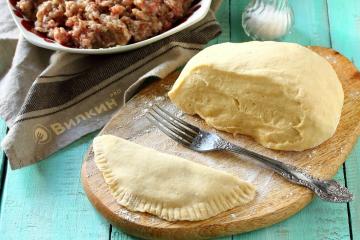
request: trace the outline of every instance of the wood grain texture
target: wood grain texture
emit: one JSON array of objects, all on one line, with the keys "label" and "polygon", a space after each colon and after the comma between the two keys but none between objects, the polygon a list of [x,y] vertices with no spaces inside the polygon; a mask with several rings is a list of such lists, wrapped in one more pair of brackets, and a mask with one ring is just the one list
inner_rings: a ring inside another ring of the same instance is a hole
[{"label": "wood grain texture", "polygon": [[[333,48],[350,58],[353,63],[360,69],[360,1],[350,1],[328,0],[329,17],[329,21],[332,44]],[[345,165],[347,184],[349,188],[356,196],[360,196],[360,189],[359,185],[360,179],[360,165],[359,161],[360,157],[360,141],[358,141],[357,146],[350,156]],[[349,204],[349,216],[353,239],[360,239],[360,203],[359,199],[357,199]],[[353,93],[353,96],[360,99],[360,91]]]},{"label": "wood grain texture", "polygon": [[111,232],[110,239],[113,240],[137,240],[138,238],[131,236],[123,232],[119,229],[113,227]]},{"label": "wood grain texture", "polygon": [[[139,238],[129,235],[123,232],[119,229],[114,228],[111,234],[111,240],[138,240]],[[231,240],[233,239],[232,236],[224,236],[226,237],[220,237],[212,240]],[[171,240],[170,238],[169,240]]]},{"label": "wood grain texture", "polygon": [[[274,174],[268,181],[275,183],[268,185],[268,191],[265,195],[260,188],[264,182],[265,170],[257,178],[258,196],[252,203],[236,208],[204,221],[194,222],[180,222],[170,223],[147,214],[130,212],[120,206],[111,195],[100,173],[94,163],[92,149],[83,164],[82,177],[85,190],[91,202],[109,221],[122,228],[125,232],[142,237],[156,239],[199,239],[248,231],[273,224],[287,218],[300,210],[312,200],[312,193],[306,188],[289,183]],[[312,49],[327,59],[334,67],[343,85],[345,96],[345,102],[340,123],[334,136],[317,148],[301,152],[289,152],[271,151],[260,146],[250,139],[242,136],[237,138],[225,133],[218,133],[227,139],[238,144],[297,166],[306,169],[314,175],[323,178],[329,178],[333,177],[346,158],[347,154],[351,151],[360,131],[360,102],[349,93],[360,89],[360,75],[350,62],[338,53],[332,50],[319,47],[312,47]],[[164,96],[168,90],[168,86],[175,80],[176,74],[165,79],[154,83],[142,91],[117,113],[111,121],[104,128],[100,134],[108,133],[123,137],[145,145],[154,147],[160,150],[183,156],[188,152],[188,159],[198,159],[205,156],[176,145],[164,135],[160,133],[147,122],[144,116],[147,105],[156,102],[159,97],[164,101],[159,103],[165,107],[175,109]],[[242,158],[236,158],[231,164],[231,169],[223,164],[227,161],[231,161],[231,156],[220,153],[207,153],[207,157],[214,161],[204,163],[235,174],[234,168],[240,168],[247,172],[251,172],[260,167]],[[205,129],[209,129],[202,121],[195,117],[185,116],[186,120]]]},{"label": "wood grain texture", "polygon": [[349,213],[350,227],[352,231],[352,238],[356,240],[360,239],[360,201],[359,203],[360,189],[359,185],[360,179],[360,141],[359,139],[354,150],[349,157],[345,165],[347,185],[348,187],[353,193],[358,198],[349,204]]},{"label": "wood grain texture", "polygon": [[332,0],[328,0],[329,23],[330,27],[330,32],[332,44],[332,48],[340,52],[344,55],[348,57],[359,69],[360,67],[360,12],[360,1],[354,0],[350,1]]},{"label": "wood grain texture", "polygon": [[24,239],[28,240],[35,239],[99,239],[108,240],[109,224],[100,216],[95,211],[87,199],[81,185],[80,178],[80,173],[81,159],[82,158],[95,134],[91,134],[72,144],[64,150],[58,152],[47,160],[32,166],[20,170],[12,171],[8,168],[3,197],[1,205],[0,228],[0,239],[9,240],[13,240]]}]

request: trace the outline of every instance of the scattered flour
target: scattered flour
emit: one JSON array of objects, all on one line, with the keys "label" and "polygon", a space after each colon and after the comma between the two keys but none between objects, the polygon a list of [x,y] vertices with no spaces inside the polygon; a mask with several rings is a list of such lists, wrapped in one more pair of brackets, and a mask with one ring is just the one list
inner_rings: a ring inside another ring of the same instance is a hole
[{"label": "scattered flour", "polygon": [[354,100],[360,100],[360,91],[353,91],[349,93],[350,98],[352,98]]},{"label": "scattered flour", "polygon": [[236,219],[236,214],[230,214],[230,218],[232,219]]},{"label": "scattered flour", "polygon": [[331,63],[335,64],[336,62],[337,64],[337,61],[335,57],[331,56],[326,56],[325,58]]},{"label": "scattered flour", "polygon": [[131,212],[125,209],[122,208],[117,211],[116,210],[116,214],[120,216],[128,221],[133,222],[138,222],[140,219],[140,215],[139,215],[136,213]]}]

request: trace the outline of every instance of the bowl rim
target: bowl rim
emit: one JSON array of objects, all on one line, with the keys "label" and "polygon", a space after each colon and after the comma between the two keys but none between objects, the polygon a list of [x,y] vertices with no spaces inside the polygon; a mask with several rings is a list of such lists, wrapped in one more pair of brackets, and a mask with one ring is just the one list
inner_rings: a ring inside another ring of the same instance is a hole
[{"label": "bowl rim", "polygon": [[42,48],[50,49],[50,50],[67,52],[71,53],[88,54],[111,54],[129,51],[145,46],[174,34],[183,30],[195,24],[203,19],[207,14],[210,8],[211,0],[199,0],[200,7],[188,18],[183,22],[175,27],[168,30],[160,34],[139,42],[127,45],[120,46],[120,45],[108,48],[89,49],[73,48],[64,46],[56,42],[49,42],[32,32],[26,29],[21,23],[23,19],[15,14],[16,8],[11,4],[11,0],[6,0],[7,2],[8,8],[11,13],[13,19],[23,37],[32,44]]}]

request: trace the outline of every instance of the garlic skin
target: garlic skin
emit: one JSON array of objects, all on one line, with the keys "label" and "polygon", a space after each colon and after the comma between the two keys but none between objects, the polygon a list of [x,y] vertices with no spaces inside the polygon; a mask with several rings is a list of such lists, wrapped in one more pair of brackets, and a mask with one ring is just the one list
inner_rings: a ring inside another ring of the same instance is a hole
[{"label": "garlic skin", "polygon": [[287,0],[252,0],[249,4],[245,9],[242,15],[242,25],[244,29],[246,34],[255,40],[277,40],[289,33],[290,30],[294,23],[294,17],[293,12]]}]

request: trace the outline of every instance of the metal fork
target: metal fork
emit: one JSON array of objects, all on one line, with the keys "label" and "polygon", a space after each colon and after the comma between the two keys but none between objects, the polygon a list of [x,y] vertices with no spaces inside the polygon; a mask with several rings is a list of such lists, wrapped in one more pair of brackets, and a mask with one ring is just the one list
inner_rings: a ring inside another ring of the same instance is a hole
[{"label": "metal fork", "polygon": [[342,186],[334,180],[321,180],[312,176],[298,168],[246,149],[231,143],[223,139],[216,134],[204,131],[199,128],[188,123],[156,105],[147,113],[147,118],[164,133],[172,139],[186,147],[198,152],[219,151],[227,151],[248,156],[266,165],[289,181],[306,187],[312,190],[319,197],[324,200],[332,202],[348,202],[352,200],[353,196],[346,187]]}]

